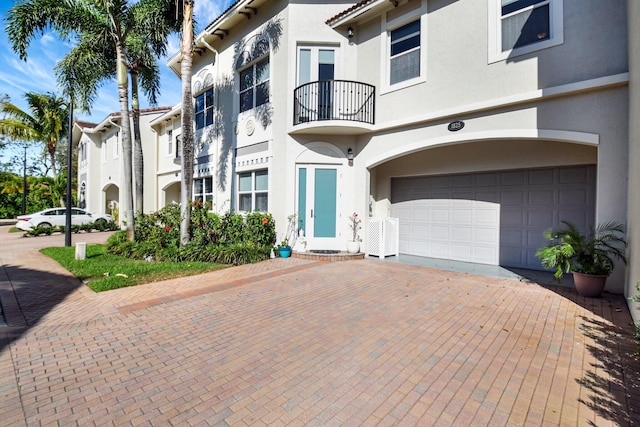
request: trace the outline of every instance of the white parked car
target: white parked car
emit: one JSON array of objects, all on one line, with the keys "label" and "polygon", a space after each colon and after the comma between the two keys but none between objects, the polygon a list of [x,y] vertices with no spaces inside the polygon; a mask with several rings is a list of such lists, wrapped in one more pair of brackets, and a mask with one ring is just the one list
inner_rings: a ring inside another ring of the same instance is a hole
[{"label": "white parked car", "polygon": [[[26,231],[30,230],[34,227],[38,227],[65,226],[66,222],[66,208],[52,208],[31,214],[17,216],[16,228]],[[73,207],[72,209],[72,225],[79,225],[97,222],[105,222],[113,221],[113,217],[108,214],[93,214],[82,209]]]}]

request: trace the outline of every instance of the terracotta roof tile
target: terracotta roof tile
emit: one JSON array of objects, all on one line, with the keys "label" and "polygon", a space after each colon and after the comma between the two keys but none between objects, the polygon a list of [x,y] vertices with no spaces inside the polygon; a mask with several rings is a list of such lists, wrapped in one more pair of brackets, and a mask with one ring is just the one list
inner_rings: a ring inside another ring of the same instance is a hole
[{"label": "terracotta roof tile", "polygon": [[341,12],[325,21],[326,24],[329,24],[334,21],[370,3],[374,1],[375,0],[361,0],[361,1],[357,3],[351,7]]}]

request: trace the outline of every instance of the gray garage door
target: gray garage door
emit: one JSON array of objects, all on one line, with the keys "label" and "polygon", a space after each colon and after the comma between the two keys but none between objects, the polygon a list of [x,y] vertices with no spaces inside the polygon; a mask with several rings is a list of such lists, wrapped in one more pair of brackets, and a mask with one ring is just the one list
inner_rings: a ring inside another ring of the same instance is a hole
[{"label": "gray garage door", "polygon": [[596,167],[591,166],[564,167],[417,177],[395,178],[391,181],[392,216],[400,219],[400,252],[406,254],[520,268],[541,269],[539,260],[534,256],[537,248],[545,244],[542,234],[547,228],[560,226],[560,220],[569,220],[585,231],[594,223]]}]

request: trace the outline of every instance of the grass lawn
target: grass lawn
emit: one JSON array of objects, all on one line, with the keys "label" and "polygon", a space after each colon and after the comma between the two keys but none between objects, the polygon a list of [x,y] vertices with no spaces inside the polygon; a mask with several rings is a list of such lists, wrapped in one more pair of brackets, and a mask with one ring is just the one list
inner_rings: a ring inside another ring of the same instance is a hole
[{"label": "grass lawn", "polygon": [[198,274],[228,267],[228,265],[199,262],[149,262],[117,256],[106,253],[104,246],[99,244],[87,245],[86,259],[81,261],[75,259],[75,247],[53,247],[42,249],[42,253],[57,261],[78,278],[85,281],[90,288],[98,292],[174,278]]}]

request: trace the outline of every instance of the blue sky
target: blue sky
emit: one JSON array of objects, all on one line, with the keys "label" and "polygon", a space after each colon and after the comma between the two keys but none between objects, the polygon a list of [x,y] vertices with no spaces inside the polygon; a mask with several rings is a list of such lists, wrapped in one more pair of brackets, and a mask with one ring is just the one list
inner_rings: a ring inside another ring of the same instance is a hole
[{"label": "blue sky", "polygon": [[[13,103],[24,109],[27,107],[23,97],[24,93],[31,91],[61,93],[57,86],[54,70],[56,63],[64,57],[72,47],[72,43],[62,42],[54,32],[48,32],[33,39],[28,50],[28,61],[22,61],[12,50],[5,31],[7,11],[15,4],[14,0],[0,0],[0,16],[2,28],[0,35],[0,94],[8,94]],[[102,86],[90,114],[76,112],[76,119],[94,122],[100,122],[110,113],[119,111],[119,107],[115,80]],[[180,102],[180,80],[166,65],[166,57],[160,60],[161,66],[161,86],[157,106],[172,106]],[[201,26],[205,26],[216,18],[230,4],[232,0],[196,0],[194,16]],[[179,50],[179,35],[170,38],[168,52],[170,57]],[[141,95],[141,108],[149,107],[148,101]]]}]

